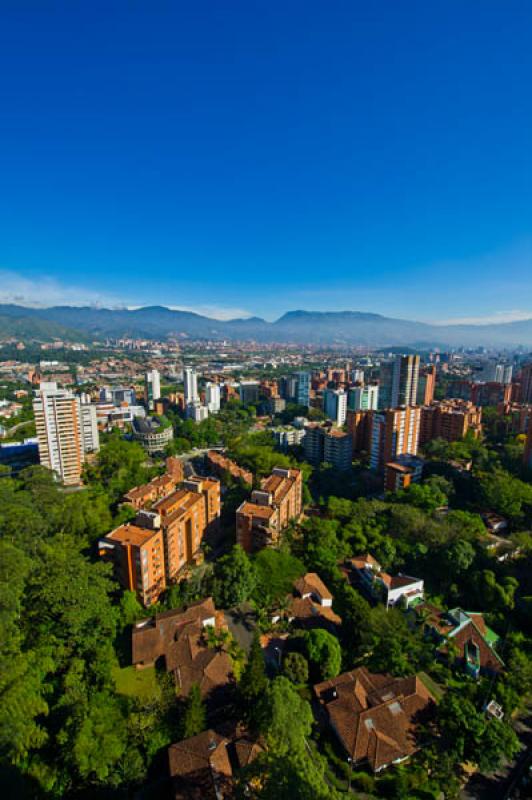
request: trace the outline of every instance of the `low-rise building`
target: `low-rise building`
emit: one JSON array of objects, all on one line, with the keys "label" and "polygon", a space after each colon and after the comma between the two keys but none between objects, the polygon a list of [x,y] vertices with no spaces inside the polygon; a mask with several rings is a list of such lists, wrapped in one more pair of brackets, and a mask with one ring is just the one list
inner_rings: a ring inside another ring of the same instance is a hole
[{"label": "low-rise building", "polygon": [[226,473],[236,480],[240,480],[247,484],[252,485],[253,481],[253,475],[250,471],[243,468],[220,452],[213,450],[209,450],[206,456],[206,462],[208,467],[212,473],[224,480]]},{"label": "low-rise building", "polygon": [[450,642],[456,654],[456,661],[461,664],[467,673],[476,678],[483,674],[492,675],[501,672],[504,668],[504,663],[496,651],[499,640],[499,636],[487,626],[482,613],[465,611],[459,607],[445,612],[431,604],[426,603],[416,606],[416,614],[422,619],[426,634],[441,644],[441,652],[448,655]]},{"label": "low-rise building", "polygon": [[275,612],[272,617],[272,622],[276,623],[283,618],[301,628],[323,627],[335,632],[342,620],[332,609],[333,597],[331,593],[317,573],[307,573],[295,581],[293,593],[287,597],[284,610]]},{"label": "low-rise building", "polygon": [[419,749],[416,739],[417,729],[430,720],[433,713],[435,699],[418,675],[399,679],[387,674],[374,674],[362,667],[314,686],[314,692],[324,711],[331,727],[354,767],[366,764],[376,773],[391,765],[405,760]]},{"label": "low-rise building", "polygon": [[261,481],[261,489],[252,491],[251,500],[243,502],[236,513],[237,542],[249,553],[265,547],[278,545],[282,532],[291,521],[299,518],[302,508],[302,475],[300,470],[276,467],[270,476]]},{"label": "low-rise building", "polygon": [[139,442],[149,455],[158,455],[162,453],[173,438],[173,429],[171,423],[163,417],[157,417],[153,416],[144,418],[134,418],[132,422],[132,433],[134,440]]},{"label": "low-rise building", "polygon": [[220,629],[222,624],[211,597],[192,604],[186,609],[176,609],[139,621],[132,628],[132,663],[139,669],[152,666],[162,661],[167,672],[172,672],[180,695],[186,697],[193,685],[197,684],[203,697],[212,697],[213,692],[220,692],[232,682],[232,663],[228,654],[222,650],[209,646],[206,634],[206,628]]},{"label": "low-rise building", "polygon": [[424,600],[424,580],[403,574],[393,576],[384,571],[378,561],[370,553],[347,560],[343,571],[349,580],[357,585],[366,593],[374,599],[383,601],[387,608],[401,604],[406,607],[415,606]]},{"label": "low-rise building", "polygon": [[397,461],[387,462],[384,471],[384,483],[385,491],[395,492],[407,488],[411,485],[420,481],[423,474],[424,460],[416,456],[404,455],[398,457]]}]

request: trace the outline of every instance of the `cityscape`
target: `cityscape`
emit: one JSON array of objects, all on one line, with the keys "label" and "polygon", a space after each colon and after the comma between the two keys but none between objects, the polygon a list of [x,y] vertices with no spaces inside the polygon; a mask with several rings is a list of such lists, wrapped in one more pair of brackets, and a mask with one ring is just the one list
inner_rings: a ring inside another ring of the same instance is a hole
[{"label": "cityscape", "polygon": [[532,92],[532,5],[524,0],[363,2],[172,1],[0,2],[0,795],[5,800],[532,800]]}]

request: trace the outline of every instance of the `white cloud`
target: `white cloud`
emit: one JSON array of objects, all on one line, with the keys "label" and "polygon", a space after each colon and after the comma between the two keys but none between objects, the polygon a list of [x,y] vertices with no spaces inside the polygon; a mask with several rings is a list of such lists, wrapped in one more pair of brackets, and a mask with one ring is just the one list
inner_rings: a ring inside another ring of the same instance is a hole
[{"label": "white cloud", "polygon": [[103,293],[81,287],[65,286],[51,277],[34,278],[28,278],[12,271],[0,269],[0,302],[6,304],[14,304],[37,308],[58,305],[87,306],[123,306],[123,301]]},{"label": "white cloud", "polygon": [[496,311],[480,316],[471,316],[456,318],[452,318],[435,322],[436,325],[459,325],[463,324],[480,325],[514,322],[519,321],[532,319],[532,311],[516,310],[510,310],[506,311]]},{"label": "white cloud", "polygon": [[[91,306],[109,308],[126,308],[133,309],[148,305],[159,304],[149,297],[141,304],[132,304],[129,298],[119,297],[78,286],[67,286],[51,277],[29,278],[10,270],[0,269],[0,303],[20,305],[25,307],[42,308],[58,305],[81,306]],[[195,306],[167,305],[163,304],[174,310],[188,311],[220,320],[250,317],[250,311],[236,307],[226,307],[208,304]]]}]

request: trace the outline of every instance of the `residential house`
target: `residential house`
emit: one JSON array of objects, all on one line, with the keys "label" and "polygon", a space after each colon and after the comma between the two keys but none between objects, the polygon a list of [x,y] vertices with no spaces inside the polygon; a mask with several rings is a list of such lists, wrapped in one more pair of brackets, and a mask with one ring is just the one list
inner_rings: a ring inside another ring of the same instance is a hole
[{"label": "residential house", "polygon": [[499,673],[504,667],[504,663],[496,651],[499,640],[497,634],[488,627],[481,613],[464,611],[461,607],[447,611],[443,611],[431,604],[425,603],[416,607],[416,613],[423,622],[427,634],[441,644],[441,653],[447,653],[451,650],[455,651],[457,662],[463,666],[467,673],[476,678],[481,674],[493,675]]},{"label": "residential house", "polygon": [[340,625],[342,620],[332,609],[333,596],[317,573],[308,573],[295,581],[293,594],[288,596],[285,610],[276,612],[272,617],[272,622],[276,623],[283,617],[298,627],[324,627],[334,631]]},{"label": "residential house", "polygon": [[400,573],[393,576],[384,571],[376,559],[370,553],[347,560],[343,570],[350,581],[358,584],[360,588],[374,599],[382,599],[387,608],[400,604],[408,608],[422,601],[424,596],[424,580]]},{"label": "residential house", "polygon": [[138,622],[133,626],[132,637],[132,663],[139,669],[155,665],[159,660],[163,661],[167,672],[173,673],[179,693],[183,696],[187,696],[193,684],[199,685],[202,696],[206,697],[226,688],[232,681],[232,662],[227,653],[209,646],[206,634],[206,628],[211,627],[216,630],[222,627],[212,597],[192,604],[186,609],[175,609]]},{"label": "residential house", "polygon": [[387,674],[372,674],[366,668],[362,667],[314,686],[314,691],[336,736],[355,767],[366,764],[376,773],[391,765],[405,760],[418,750],[416,737],[417,727],[431,718],[435,698],[417,675],[399,679]]}]

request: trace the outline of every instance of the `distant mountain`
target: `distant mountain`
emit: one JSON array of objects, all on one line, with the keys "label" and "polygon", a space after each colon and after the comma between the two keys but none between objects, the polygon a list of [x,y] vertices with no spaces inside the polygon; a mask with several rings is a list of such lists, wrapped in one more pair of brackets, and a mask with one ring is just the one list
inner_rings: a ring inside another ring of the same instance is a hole
[{"label": "distant mountain", "polygon": [[66,337],[65,328],[70,332],[70,337],[82,334],[94,338],[117,337],[130,337],[165,339],[175,337],[218,340],[226,339],[284,343],[360,345],[370,347],[412,347],[416,348],[458,346],[517,346],[532,347],[532,320],[492,325],[467,325],[443,326],[386,317],[378,314],[352,311],[328,312],[290,311],[272,323],[258,317],[220,321],[191,312],[174,310],[161,306],[150,306],[132,310],[61,306],[37,309],[13,305],[0,305],[1,330],[5,336],[6,329],[14,335],[39,338]]},{"label": "distant mountain", "polygon": [[32,316],[9,314],[4,314],[0,312],[0,338],[13,337],[21,339],[34,339],[45,342],[51,341],[55,339],[60,339],[69,341],[82,340],[86,340],[86,335],[79,331],[74,330],[52,321]]}]

